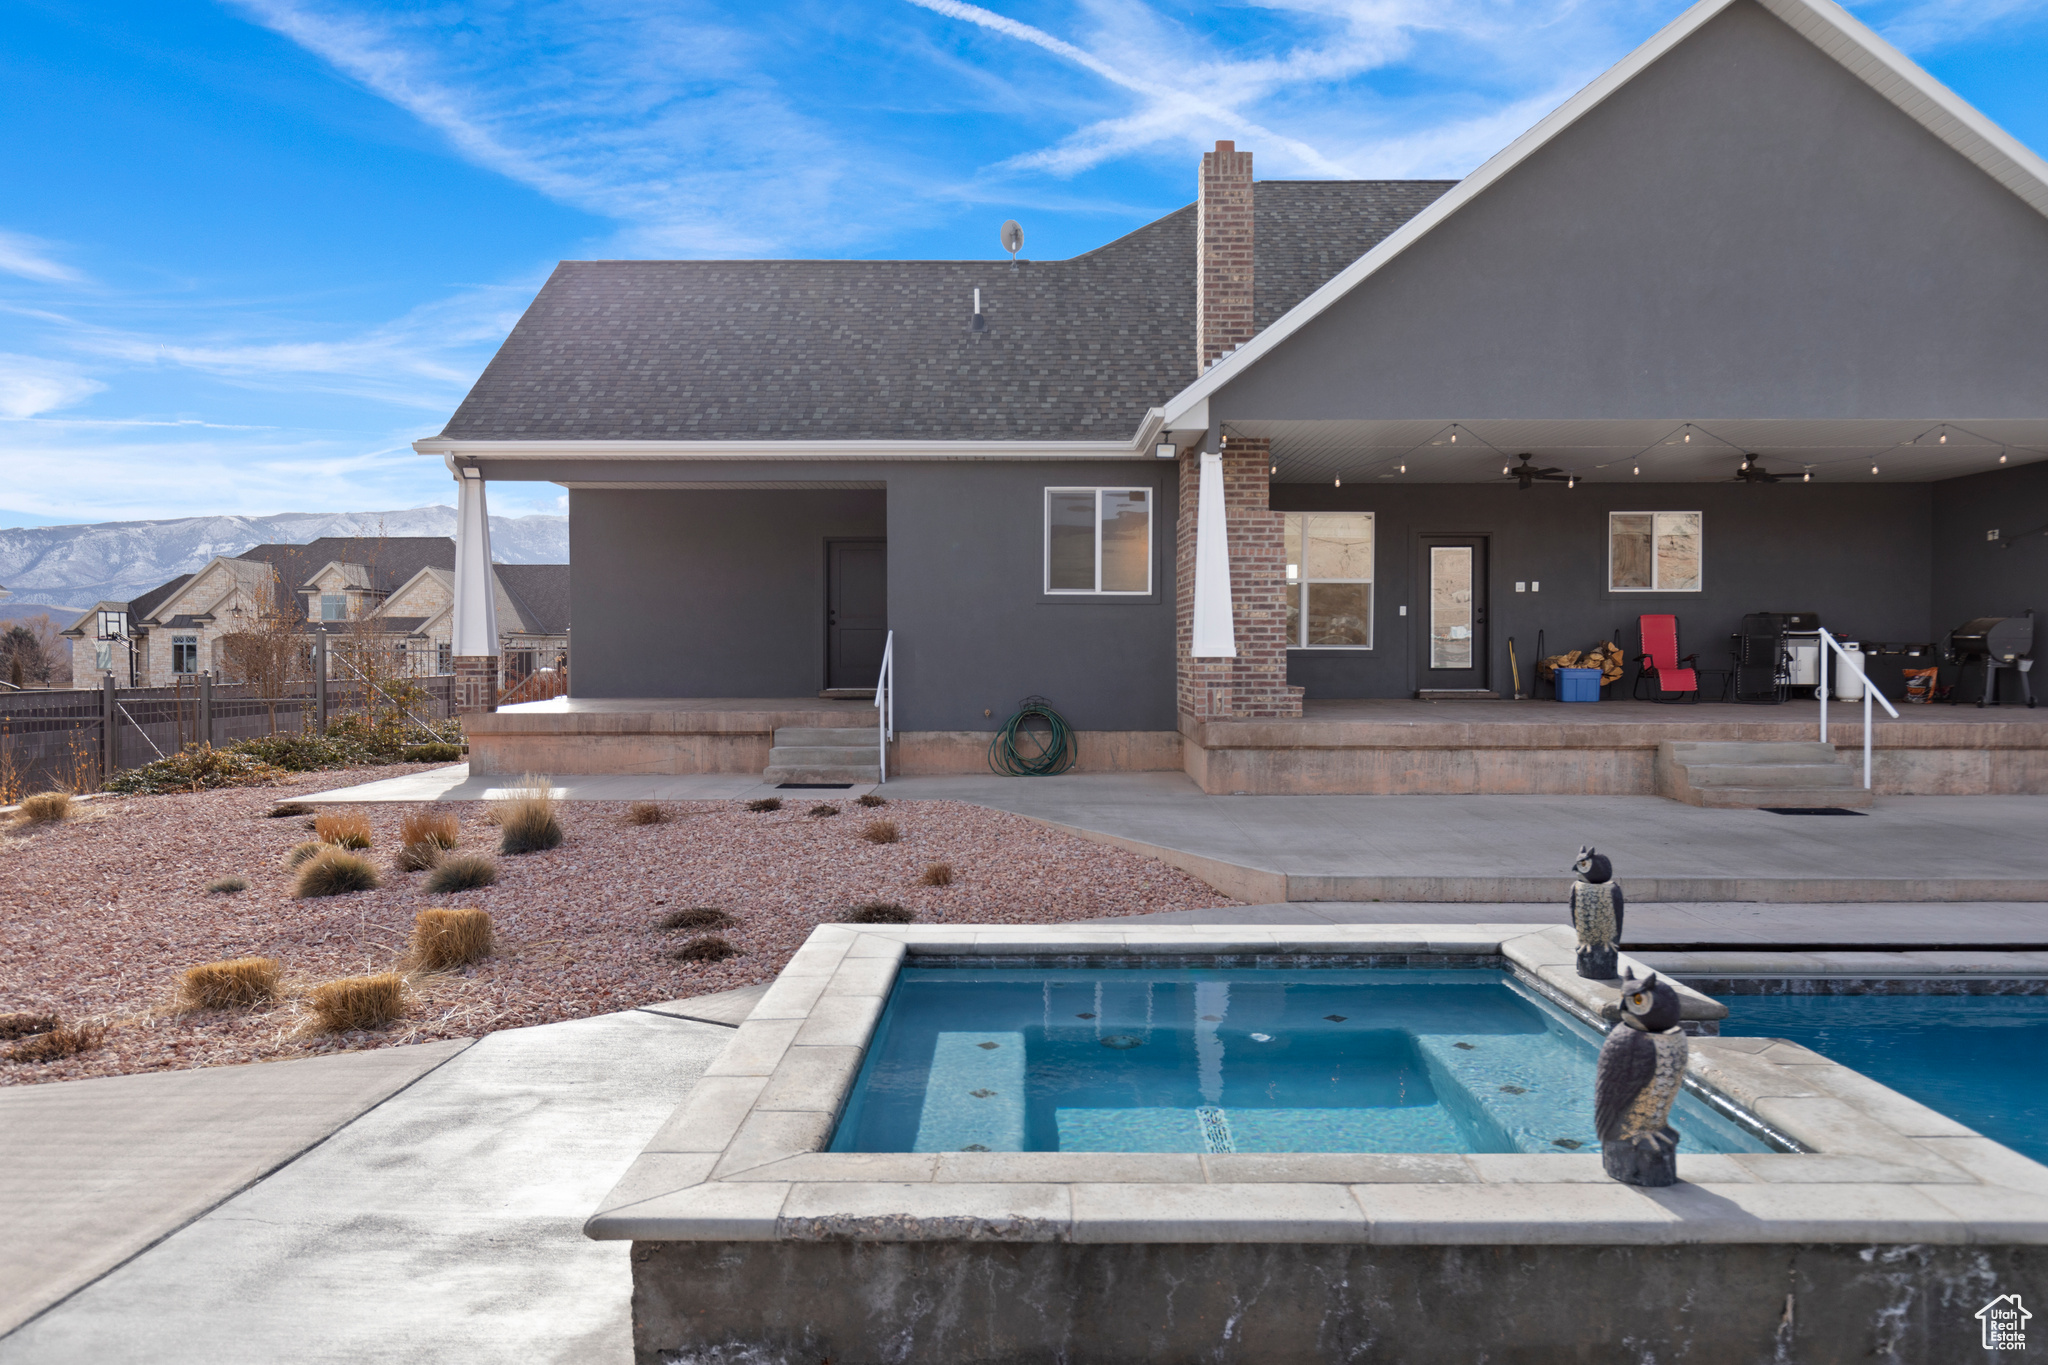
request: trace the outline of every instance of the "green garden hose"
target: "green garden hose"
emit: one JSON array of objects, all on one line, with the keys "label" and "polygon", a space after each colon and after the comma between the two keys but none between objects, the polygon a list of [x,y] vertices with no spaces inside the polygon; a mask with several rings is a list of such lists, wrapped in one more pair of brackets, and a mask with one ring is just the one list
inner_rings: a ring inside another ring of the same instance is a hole
[{"label": "green garden hose", "polygon": [[[1073,731],[1044,697],[1032,696],[1021,701],[1019,711],[1008,720],[992,739],[988,757],[989,767],[999,775],[1018,776],[1055,775],[1065,771],[1073,763],[1075,746]],[[1026,725],[1034,719],[1044,722],[1043,727]]]}]

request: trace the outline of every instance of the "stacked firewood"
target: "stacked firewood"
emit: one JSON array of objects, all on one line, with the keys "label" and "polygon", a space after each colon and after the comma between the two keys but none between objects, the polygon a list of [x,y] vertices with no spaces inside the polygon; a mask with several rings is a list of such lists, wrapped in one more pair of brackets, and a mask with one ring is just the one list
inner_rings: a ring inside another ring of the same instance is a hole
[{"label": "stacked firewood", "polygon": [[1606,641],[1582,651],[1570,651],[1540,659],[1537,668],[1538,677],[1548,680],[1553,679],[1558,668],[1599,668],[1602,674],[1601,681],[1604,686],[1619,680],[1624,674],[1624,656],[1620,646],[1612,641]]}]

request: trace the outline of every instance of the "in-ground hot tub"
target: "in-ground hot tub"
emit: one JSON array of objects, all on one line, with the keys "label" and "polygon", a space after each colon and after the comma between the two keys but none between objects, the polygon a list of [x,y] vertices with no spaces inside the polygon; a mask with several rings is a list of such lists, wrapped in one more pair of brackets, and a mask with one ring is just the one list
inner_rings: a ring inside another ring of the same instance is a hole
[{"label": "in-ground hot tub", "polygon": [[[1559,1150],[1544,1134],[1570,1106],[1516,1131],[1493,1110],[1512,1151],[1245,1151],[1242,1135],[1264,1130],[1280,1146],[1301,1146],[1302,1111],[1425,1109],[1385,1100],[1388,1075],[1421,1076],[1437,1097],[1479,1094],[1489,1080],[1433,1071],[1417,1018],[1370,1032],[1355,1054],[1360,1087],[1312,1104],[1276,1088],[1268,1104],[1230,1088],[1285,1031],[1254,1027],[1223,1043],[1221,1104],[1202,1092],[1203,1024],[1227,1025],[1247,1007],[1191,1009],[1163,1092],[1098,1087],[1090,1103],[1039,1104],[1027,1055],[1013,1151],[935,1116],[925,1145],[926,1100],[872,1151],[855,1151],[886,1082],[848,1108],[864,1067],[876,1078],[889,1066],[889,1041],[875,1032],[902,973],[950,958],[953,971],[1036,974],[1040,1029],[1052,1029],[1053,973],[1117,962],[1199,992],[1202,972],[1392,970],[1486,974],[1544,1021],[1598,1026],[1617,992],[1575,976],[1570,930],[1478,925],[1285,928],[820,928],[586,1227],[593,1238],[631,1240],[636,1350],[641,1361],[1260,1361],[1619,1358],[1683,1361],[1962,1358],[1977,1339],[1977,1308],[2048,1279],[2048,1170],[1805,1048],[1769,1039],[1711,1037],[1724,1008],[1694,991],[1681,992],[1694,1047],[1687,1085],[1706,1112],[1773,1150],[1710,1151],[1687,1135],[1675,1188],[1642,1190],[1608,1181],[1593,1150]],[[932,1051],[920,1090],[1001,1091],[990,1075],[943,1070],[937,1034],[989,1031],[994,1019],[929,1030]],[[1354,1147],[1391,1129],[1350,1114],[1322,1144]],[[1149,1150],[1023,1150],[1061,1137],[1060,1108],[1077,1143],[1132,1142]],[[1459,1148],[1499,1141],[1468,1113]],[[1120,1037],[1135,1037],[1136,993],[1116,1007]],[[1000,1036],[967,1040],[984,1059],[1005,1051]],[[1457,1042],[1533,1036],[1468,1028]],[[1419,976],[1385,989],[1441,989]]]}]

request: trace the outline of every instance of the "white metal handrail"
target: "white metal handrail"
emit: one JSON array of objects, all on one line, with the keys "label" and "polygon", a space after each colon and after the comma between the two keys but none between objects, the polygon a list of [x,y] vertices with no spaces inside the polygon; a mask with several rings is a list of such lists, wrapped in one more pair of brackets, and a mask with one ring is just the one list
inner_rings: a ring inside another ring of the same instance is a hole
[{"label": "white metal handrail", "polygon": [[878,711],[879,745],[879,759],[878,770],[880,781],[886,782],[887,745],[893,737],[893,629],[885,636],[885,646],[875,698],[875,704]]},{"label": "white metal handrail", "polygon": [[1828,650],[1840,656],[1842,666],[1852,672],[1863,684],[1863,710],[1864,788],[1872,788],[1872,756],[1873,722],[1871,704],[1873,697],[1894,720],[1899,719],[1899,713],[1877,690],[1858,663],[1851,659],[1837,640],[1824,628],[1820,628],[1819,635],[1822,645],[1819,656],[1819,682],[1817,693],[1820,703],[1820,741],[1826,743],[1828,736],[1827,708],[1830,690],[1828,671]]}]

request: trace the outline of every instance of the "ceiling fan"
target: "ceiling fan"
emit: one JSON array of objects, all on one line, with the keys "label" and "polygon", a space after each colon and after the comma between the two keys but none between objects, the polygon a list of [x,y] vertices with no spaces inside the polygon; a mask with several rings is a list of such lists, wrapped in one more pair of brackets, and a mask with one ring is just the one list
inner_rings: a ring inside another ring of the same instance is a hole
[{"label": "ceiling fan", "polygon": [[1531,464],[1532,454],[1524,452],[1518,456],[1522,464],[1509,468],[1504,467],[1503,475],[1515,478],[1521,491],[1527,491],[1536,481],[1550,481],[1565,482],[1572,481],[1573,477],[1561,469],[1552,467],[1538,467]]},{"label": "ceiling fan", "polygon": [[1765,470],[1756,454],[1745,454],[1744,461],[1732,479],[1749,484],[1768,484],[1799,477],[1788,473],[1773,473]]}]

